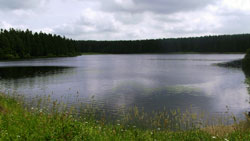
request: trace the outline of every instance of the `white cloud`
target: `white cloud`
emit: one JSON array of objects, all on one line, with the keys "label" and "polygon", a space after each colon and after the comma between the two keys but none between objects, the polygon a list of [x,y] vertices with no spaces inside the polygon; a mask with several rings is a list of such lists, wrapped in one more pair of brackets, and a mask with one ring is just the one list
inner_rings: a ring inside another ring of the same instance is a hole
[{"label": "white cloud", "polygon": [[220,0],[216,1],[198,0],[186,0],[181,2],[174,0],[157,0],[153,1],[149,0],[79,0],[40,0],[23,0],[25,1],[12,0],[6,1],[0,0],[0,28],[7,28],[11,27],[20,28],[28,28],[35,31],[43,30],[45,32],[54,33],[64,35],[70,38],[78,39],[107,40],[137,39],[156,38],[182,37],[185,36],[199,36],[211,34],[249,33],[250,29],[249,25],[250,21],[250,0]]},{"label": "white cloud", "polygon": [[8,29],[13,28],[20,29],[24,30],[28,28],[29,27],[27,27],[24,25],[13,25],[5,21],[0,21],[0,28],[3,29]]},{"label": "white cloud", "polygon": [[8,29],[12,27],[13,26],[8,23],[4,21],[0,21],[0,28],[4,29]]},{"label": "white cloud", "polygon": [[47,27],[39,29],[34,29],[34,32],[38,32],[49,33],[53,33],[55,31],[51,28],[45,28]]},{"label": "white cloud", "polygon": [[91,9],[85,9],[79,19],[76,20],[72,22],[70,22],[66,24],[59,25],[54,28],[55,33],[63,34],[64,35],[68,35],[75,38],[79,39],[93,36],[93,35],[100,38],[103,38],[108,35],[107,34],[115,32],[117,32],[119,26],[119,22],[114,18],[113,14],[108,13],[104,13],[100,11],[94,11]]},{"label": "white cloud", "polygon": [[250,0],[222,0],[221,4],[224,8],[224,9],[226,8],[227,9],[243,11],[248,11],[249,13],[250,9]]}]

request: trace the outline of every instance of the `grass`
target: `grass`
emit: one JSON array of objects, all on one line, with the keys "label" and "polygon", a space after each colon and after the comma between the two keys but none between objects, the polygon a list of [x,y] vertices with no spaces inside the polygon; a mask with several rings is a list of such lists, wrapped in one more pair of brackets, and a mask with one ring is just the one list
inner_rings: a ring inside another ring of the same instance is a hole
[{"label": "grass", "polygon": [[127,126],[121,123],[111,124],[105,122],[101,120],[97,120],[94,118],[87,118],[83,116],[79,118],[73,117],[73,111],[58,112],[58,110],[52,110],[52,112],[44,112],[43,109],[31,107],[26,107],[22,100],[2,94],[0,94],[0,140],[70,140],[129,140],[127,141],[136,140],[147,140],[151,141],[160,140],[222,140],[250,140],[250,118],[237,124],[229,126],[212,126],[201,129],[196,128],[184,131],[176,131],[164,130],[159,128],[155,129],[146,129],[138,128],[135,126]]}]

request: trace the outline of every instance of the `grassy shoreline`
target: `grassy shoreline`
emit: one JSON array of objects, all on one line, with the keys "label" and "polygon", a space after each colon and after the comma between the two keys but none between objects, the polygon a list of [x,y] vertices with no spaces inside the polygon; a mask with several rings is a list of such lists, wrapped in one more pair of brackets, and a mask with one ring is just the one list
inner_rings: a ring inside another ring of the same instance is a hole
[{"label": "grassy shoreline", "polygon": [[196,129],[184,131],[176,131],[176,132],[158,129],[141,129],[134,126],[132,127],[127,127],[121,124],[109,124],[93,119],[80,118],[78,119],[74,118],[70,112],[58,113],[60,112],[46,113],[42,109],[23,107],[24,103],[20,100],[14,98],[0,93],[0,140],[153,140],[151,141],[158,140],[246,140],[250,139],[250,124],[249,120],[243,122],[238,125],[230,126],[219,126],[209,127],[202,129]]}]

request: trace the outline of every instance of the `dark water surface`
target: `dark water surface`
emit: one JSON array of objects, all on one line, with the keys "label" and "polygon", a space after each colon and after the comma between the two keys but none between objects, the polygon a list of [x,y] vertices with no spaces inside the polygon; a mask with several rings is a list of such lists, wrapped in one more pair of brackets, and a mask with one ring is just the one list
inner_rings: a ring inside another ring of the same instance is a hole
[{"label": "dark water surface", "polygon": [[115,114],[121,107],[130,107],[135,106],[146,109],[144,111],[162,110],[164,107],[168,109],[179,109],[184,110],[192,105],[193,110],[201,110],[210,113],[222,113],[226,111],[227,107],[236,115],[240,115],[249,109],[249,96],[245,82],[245,76],[241,69],[225,68],[216,66],[212,64],[243,58],[244,56],[240,54],[232,55],[213,54],[213,55],[186,54],[184,55],[90,55],[68,58],[52,58],[16,61],[12,61],[0,62],[0,91],[5,92],[24,94],[29,97],[34,97],[37,95],[50,95],[55,99],[61,99],[69,104],[73,104],[77,102],[86,102],[94,95],[97,104],[104,105],[101,107]]}]

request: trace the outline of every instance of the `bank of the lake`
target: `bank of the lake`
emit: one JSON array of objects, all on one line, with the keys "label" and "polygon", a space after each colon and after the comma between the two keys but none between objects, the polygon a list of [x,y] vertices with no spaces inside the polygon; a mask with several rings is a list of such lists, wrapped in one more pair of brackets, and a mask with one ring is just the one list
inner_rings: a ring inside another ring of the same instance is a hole
[{"label": "bank of the lake", "polygon": [[0,58],[0,61],[17,61],[28,60],[37,59],[41,59],[46,58],[44,59],[49,58],[56,58],[71,57],[76,57],[82,55],[81,53],[75,53],[71,54],[59,55],[54,55],[40,56],[31,56],[20,58],[21,57],[4,58]]},{"label": "bank of the lake", "polygon": [[135,126],[131,127],[127,127],[121,124],[111,125],[113,124],[106,124],[100,121],[96,121],[95,119],[78,118],[74,118],[70,112],[60,113],[59,112],[47,113],[40,109],[33,107],[25,108],[22,101],[3,94],[0,94],[0,139],[3,140],[153,140],[222,140],[246,140],[250,139],[250,123],[249,119],[236,125],[230,126],[224,126],[208,127],[204,129],[196,129],[185,131],[176,131],[176,132],[159,129],[151,130],[153,129],[140,129]]},{"label": "bank of the lake", "polygon": [[219,63],[215,64],[215,65],[223,67],[239,68],[242,68],[242,65],[243,59],[239,59],[237,60],[231,61],[223,63]]}]

